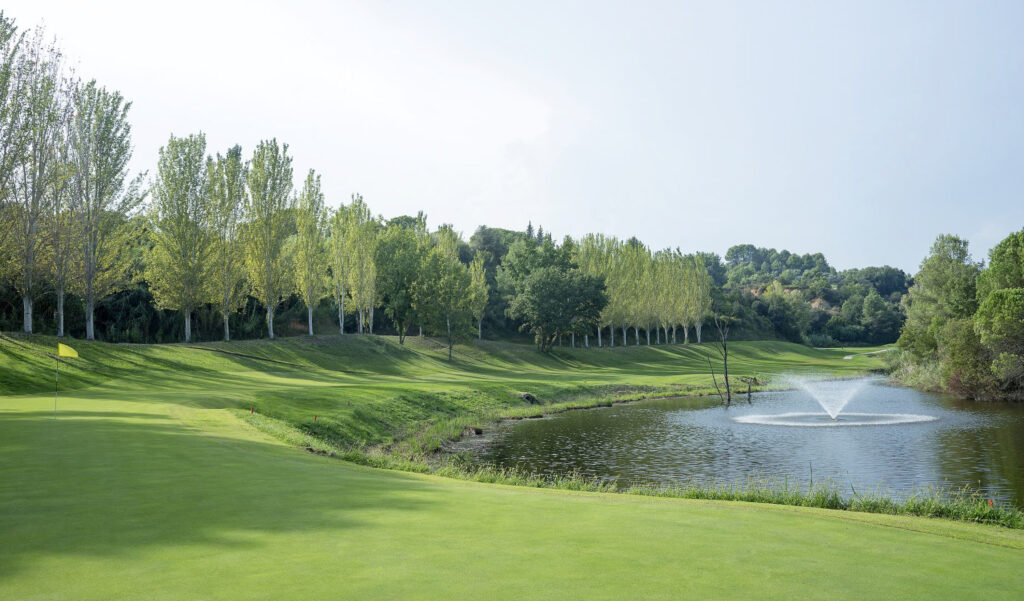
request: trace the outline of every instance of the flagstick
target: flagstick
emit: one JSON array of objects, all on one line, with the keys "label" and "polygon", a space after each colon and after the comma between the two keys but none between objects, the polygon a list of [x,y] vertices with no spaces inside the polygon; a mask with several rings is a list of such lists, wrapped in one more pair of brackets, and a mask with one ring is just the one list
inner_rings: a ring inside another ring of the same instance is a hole
[{"label": "flagstick", "polygon": [[59,372],[59,353],[56,358],[55,379],[55,392],[54,413],[53,418],[56,419],[57,405],[58,394]]}]

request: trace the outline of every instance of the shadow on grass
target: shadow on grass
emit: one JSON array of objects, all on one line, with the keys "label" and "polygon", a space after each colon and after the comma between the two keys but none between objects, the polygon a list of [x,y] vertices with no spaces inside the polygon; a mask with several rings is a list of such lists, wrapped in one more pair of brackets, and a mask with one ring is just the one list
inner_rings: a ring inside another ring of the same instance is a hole
[{"label": "shadow on grass", "polygon": [[352,529],[368,527],[354,515],[363,509],[403,512],[423,510],[434,504],[424,498],[427,483],[399,474],[389,476],[328,462],[268,443],[201,434],[162,415],[84,411],[67,413],[56,420],[41,412],[4,415],[0,426],[0,577],[13,573],[37,557],[87,555],[113,559],[139,553],[152,546],[200,544],[229,548],[270,544],[261,534],[288,532],[315,532],[317,536],[354,536]]}]

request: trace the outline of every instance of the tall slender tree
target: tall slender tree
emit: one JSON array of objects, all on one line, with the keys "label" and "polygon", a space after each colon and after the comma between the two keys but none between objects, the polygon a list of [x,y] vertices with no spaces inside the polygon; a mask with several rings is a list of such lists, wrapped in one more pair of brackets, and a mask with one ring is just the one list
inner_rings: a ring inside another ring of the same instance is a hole
[{"label": "tall slender tree", "polygon": [[80,250],[77,256],[78,268],[72,283],[72,290],[85,301],[86,339],[95,340],[95,306],[98,301],[126,285],[134,259],[130,251],[132,241],[137,234],[136,224],[130,219],[144,200],[140,187],[144,172],[128,181],[128,163],[132,156],[131,127],[127,115],[131,105],[117,91],[110,91],[90,81],[76,91],[73,123],[70,136],[71,157],[74,164],[71,203],[80,225]]},{"label": "tall slender tree", "polygon": [[329,219],[330,236],[328,240],[328,257],[331,289],[338,312],[339,326],[339,334],[344,335],[345,315],[345,302],[348,295],[348,275],[350,268],[348,257],[346,239],[349,226],[350,211],[347,206],[342,205],[332,213]]},{"label": "tall slender tree", "polygon": [[289,267],[285,250],[285,243],[294,228],[290,213],[294,203],[292,196],[293,172],[287,144],[279,145],[276,139],[260,142],[253,155],[247,176],[249,192],[247,206],[248,221],[246,232],[246,265],[253,291],[265,306],[269,338],[274,339],[273,321],[275,313],[283,295],[290,289]]},{"label": "tall slender tree", "polygon": [[324,195],[321,189],[320,176],[310,169],[298,198],[295,214],[297,232],[293,244],[293,259],[296,290],[306,303],[307,312],[308,334],[314,336],[313,315],[314,309],[324,295],[327,283],[326,275],[327,267],[326,236],[325,237],[326,221],[324,210]]},{"label": "tall slender tree", "polygon": [[[56,175],[50,187],[49,215],[45,226],[49,248],[47,254],[48,274],[56,295],[57,305],[57,337],[65,337],[65,314],[64,309],[66,293],[71,283],[76,256],[80,248],[81,224],[75,211],[75,205],[72,201],[72,183],[74,165],[71,154],[70,133],[71,120],[69,117],[61,129],[59,142],[56,146],[55,169]],[[71,105],[71,97],[66,100]]]},{"label": "tall slender tree", "polygon": [[486,259],[479,251],[469,267],[470,281],[467,301],[469,309],[477,323],[478,339],[482,339],[482,320],[485,314],[489,296],[489,292],[484,264]]},{"label": "tall slender tree", "polygon": [[193,311],[208,298],[210,259],[213,242],[209,226],[211,205],[209,192],[208,170],[204,156],[206,148],[205,136],[201,133],[182,138],[171,137],[166,145],[160,149],[156,179],[152,189],[154,200],[150,217],[153,241],[153,246],[147,258],[146,277],[158,308],[180,311],[184,318],[184,342],[191,342],[191,320]]},{"label": "tall slender tree", "polygon": [[358,330],[361,335],[368,324],[372,334],[372,312],[377,296],[376,283],[377,279],[376,258],[377,231],[378,225],[360,194],[354,194],[349,209],[350,213],[345,241],[349,264],[348,277],[348,289],[358,316]]},{"label": "tall slender tree", "polygon": [[209,162],[210,224],[212,243],[209,278],[211,283],[210,300],[219,309],[222,316],[225,342],[230,340],[230,315],[241,307],[246,297],[245,257],[242,233],[247,202],[247,190],[246,185],[247,167],[242,158],[242,148],[236,144],[223,156],[219,154]]},{"label": "tall slender tree", "polygon": [[7,267],[14,275],[15,289],[21,294],[23,303],[23,330],[31,334],[33,323],[33,302],[43,283],[45,235],[42,227],[52,211],[50,189],[63,174],[56,159],[63,132],[71,110],[69,81],[63,74],[61,53],[55,44],[44,42],[45,32],[39,27],[26,46],[16,65],[16,76],[21,80],[16,85],[23,90],[23,102],[20,108],[20,124],[23,146],[15,166],[13,190],[16,202],[13,213],[13,264]]},{"label": "tall slender tree", "polygon": [[[19,32],[13,20],[0,11],[0,251],[11,254],[6,245],[14,229],[16,218],[12,178],[15,167],[20,161],[24,142],[24,132],[22,126],[24,91],[25,78],[19,76],[18,69],[24,65],[18,58],[25,34]],[[0,271],[5,267],[0,263]]]}]

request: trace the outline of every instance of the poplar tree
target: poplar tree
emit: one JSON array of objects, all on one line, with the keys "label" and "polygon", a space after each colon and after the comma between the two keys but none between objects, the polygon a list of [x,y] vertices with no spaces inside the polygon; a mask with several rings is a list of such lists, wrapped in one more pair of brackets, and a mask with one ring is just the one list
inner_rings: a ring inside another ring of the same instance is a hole
[{"label": "poplar tree", "polygon": [[47,239],[48,243],[47,262],[50,279],[57,297],[57,337],[65,337],[64,312],[65,297],[72,280],[76,256],[81,244],[81,224],[75,212],[75,206],[72,202],[72,181],[74,165],[72,161],[69,134],[70,118],[61,130],[55,160],[56,175],[50,187],[50,210],[46,224]]},{"label": "poplar tree", "polygon": [[325,234],[326,222],[324,212],[324,194],[322,193],[320,176],[311,169],[300,192],[295,213],[296,231],[293,246],[294,273],[296,290],[305,302],[307,309],[308,334],[314,336],[313,321],[313,310],[323,296],[326,286],[327,256],[325,245]]},{"label": "poplar tree", "polygon": [[13,230],[12,237],[14,252],[10,254],[8,269],[14,275],[13,283],[23,302],[23,328],[26,333],[32,333],[33,303],[41,288],[45,263],[41,260],[45,245],[44,223],[52,211],[50,189],[62,175],[56,160],[62,132],[70,115],[70,82],[62,76],[62,57],[55,45],[43,43],[43,29],[37,29],[15,65],[17,84],[23,93],[20,111],[19,135],[23,136],[21,150],[14,165],[13,187],[15,202],[12,213]]},{"label": "poplar tree", "polygon": [[692,255],[692,304],[690,305],[691,315],[697,338],[697,344],[701,343],[701,332],[703,323],[711,313],[712,300],[711,295],[712,282],[703,259],[700,255]]},{"label": "poplar tree", "polygon": [[358,332],[362,335],[368,321],[370,330],[372,334],[372,312],[377,296],[376,284],[377,274],[375,256],[377,237],[377,224],[360,194],[354,194],[352,200],[345,241],[349,267],[348,274],[348,289],[358,315]]},{"label": "poplar tree", "polygon": [[478,329],[478,340],[482,338],[482,320],[484,316],[489,298],[489,294],[484,263],[484,257],[482,253],[478,252],[469,267],[470,283],[467,301],[469,309],[477,323]]},{"label": "poplar tree", "polygon": [[246,178],[248,169],[242,158],[242,148],[237,145],[229,149],[224,156],[217,154],[216,158],[209,161],[210,227],[212,239],[212,246],[209,275],[210,285],[210,300],[219,310],[223,318],[224,340],[230,341],[230,315],[241,307],[246,298],[245,257],[242,233],[247,202]]},{"label": "poplar tree", "polygon": [[350,211],[345,205],[341,205],[331,216],[329,220],[330,236],[328,242],[328,260],[330,271],[330,279],[331,287],[338,313],[339,325],[339,334],[344,335],[345,311],[345,301],[348,294],[348,274],[350,269],[346,243]]},{"label": "poplar tree", "polygon": [[251,160],[247,177],[249,192],[246,208],[248,219],[245,240],[246,265],[253,292],[265,305],[269,339],[274,339],[273,321],[276,309],[282,297],[289,289],[289,267],[285,250],[285,244],[293,229],[290,213],[294,203],[291,194],[293,183],[292,159],[288,154],[288,144],[279,145],[276,139],[260,141]]},{"label": "poplar tree", "polygon": [[166,146],[160,149],[155,183],[152,190],[154,199],[150,219],[153,241],[146,268],[146,276],[158,308],[177,310],[183,314],[185,321],[185,342],[191,342],[191,318],[193,310],[208,298],[209,260],[213,242],[209,227],[211,205],[209,195],[208,169],[204,158],[206,146],[204,134],[200,133],[183,138],[171,137]]},{"label": "poplar tree", "polygon": [[[16,222],[12,177],[15,166],[19,163],[23,147],[24,137],[21,123],[23,102],[24,78],[18,77],[19,55],[22,45],[24,34],[18,32],[13,20],[8,18],[0,10],[0,252],[10,255],[13,251],[5,249]],[[0,260],[0,271],[6,266]]]},{"label": "poplar tree", "polygon": [[138,230],[130,218],[144,200],[139,191],[144,172],[129,182],[127,165],[132,155],[131,128],[127,115],[131,105],[118,93],[99,86],[93,80],[78,89],[75,95],[74,117],[70,134],[71,158],[74,163],[71,202],[71,209],[78,219],[80,232],[80,249],[77,255],[78,268],[72,281],[72,291],[85,301],[86,339],[95,340],[94,316],[96,302],[125,286],[133,260],[130,245]]}]

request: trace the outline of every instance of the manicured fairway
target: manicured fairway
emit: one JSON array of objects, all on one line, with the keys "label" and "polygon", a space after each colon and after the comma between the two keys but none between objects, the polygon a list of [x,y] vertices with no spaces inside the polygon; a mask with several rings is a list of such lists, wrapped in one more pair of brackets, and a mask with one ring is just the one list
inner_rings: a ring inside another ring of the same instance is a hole
[{"label": "manicured fairway", "polygon": [[[292,449],[251,429],[228,408],[243,403],[246,390],[303,385],[295,372],[268,373],[251,367],[232,372],[201,358],[174,383],[168,362],[212,354],[173,347],[124,347],[114,350],[162,360],[147,383],[144,359],[119,367],[120,378],[62,396],[58,420],[52,419],[52,396],[43,392],[0,396],[0,599],[681,599],[936,599],[1019,599],[1024,588],[1024,536],[1015,531],[940,521],[757,505],[687,501],[503,487],[362,468]],[[8,348],[0,367],[23,374],[22,389],[37,367]],[[618,362],[618,377],[659,378],[630,363],[624,353]],[[425,386],[442,386],[443,372],[431,377],[432,356],[421,356]],[[311,371],[310,386],[333,386],[324,369]],[[288,342],[296,363],[304,346]],[[300,360],[314,362],[311,350]]]}]

